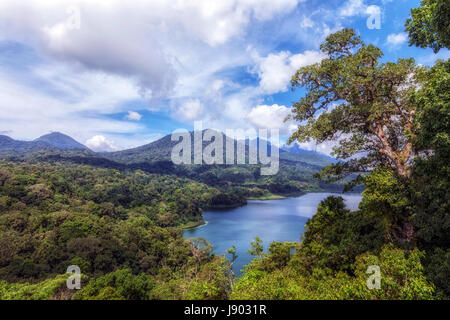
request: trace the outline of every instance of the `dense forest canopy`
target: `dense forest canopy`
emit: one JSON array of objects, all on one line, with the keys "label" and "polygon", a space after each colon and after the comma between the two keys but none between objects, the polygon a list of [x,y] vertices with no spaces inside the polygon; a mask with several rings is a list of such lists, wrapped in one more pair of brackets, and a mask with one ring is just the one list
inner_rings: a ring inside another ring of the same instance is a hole
[{"label": "dense forest canopy", "polygon": [[[316,213],[306,224],[301,242],[273,242],[265,245],[258,236],[249,245],[249,251],[255,258],[245,269],[241,278],[234,277],[233,264],[239,253],[234,246],[227,250],[232,260],[212,254],[212,246],[204,239],[184,239],[180,228],[201,223],[203,208],[244,204],[247,198],[275,193],[312,190],[308,178],[319,168],[306,166],[295,159],[287,159],[281,174],[270,178],[262,178],[254,173],[254,167],[210,167],[180,168],[168,175],[162,169],[166,164],[141,162],[149,153],[132,152],[112,155],[117,161],[101,158],[103,168],[97,163],[79,164],[92,156],[89,151],[75,152],[79,163],[59,154],[51,159],[43,152],[43,158],[21,158],[0,162],[0,299],[450,299],[450,210],[449,206],[450,112],[450,61],[439,60],[431,67],[418,66],[411,58],[380,64],[382,53],[379,48],[363,42],[353,29],[344,29],[328,36],[320,48],[328,57],[318,63],[300,68],[292,78],[292,85],[306,88],[306,95],[293,105],[293,119],[300,123],[291,140],[323,142],[340,138],[334,154],[347,161],[332,163],[320,172],[334,182],[349,174],[365,187],[359,209],[353,212],[347,209],[342,197],[329,197],[321,202]],[[412,10],[406,25],[411,45],[438,50],[449,47],[449,1],[423,0],[420,7]],[[81,267],[83,283],[81,290],[69,290],[66,286],[68,265]],[[379,268],[382,276],[380,289],[368,288],[367,271],[370,266]],[[163,157],[168,146],[160,141],[164,148],[154,157]],[[11,144],[10,140],[0,137],[0,143]],[[146,171],[135,163],[146,164]],[[29,150],[29,144],[21,144],[24,149]]]}]

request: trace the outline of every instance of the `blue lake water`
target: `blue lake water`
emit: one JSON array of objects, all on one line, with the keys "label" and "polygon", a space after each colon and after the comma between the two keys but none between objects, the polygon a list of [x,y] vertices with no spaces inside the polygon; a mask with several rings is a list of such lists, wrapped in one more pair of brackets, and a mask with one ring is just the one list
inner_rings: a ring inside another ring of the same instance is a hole
[{"label": "blue lake water", "polygon": [[263,241],[265,252],[272,241],[300,241],[300,237],[303,232],[306,221],[315,214],[320,201],[331,195],[342,196],[345,200],[347,207],[353,210],[357,209],[361,198],[360,194],[310,193],[298,197],[276,200],[250,200],[247,205],[238,208],[209,211],[203,212],[203,217],[207,224],[198,228],[183,231],[184,238],[203,238],[212,243],[214,253],[219,255],[226,254],[226,250],[235,244],[238,257],[234,265],[234,271],[239,277],[241,269],[253,259],[247,252],[254,237],[259,236]]}]

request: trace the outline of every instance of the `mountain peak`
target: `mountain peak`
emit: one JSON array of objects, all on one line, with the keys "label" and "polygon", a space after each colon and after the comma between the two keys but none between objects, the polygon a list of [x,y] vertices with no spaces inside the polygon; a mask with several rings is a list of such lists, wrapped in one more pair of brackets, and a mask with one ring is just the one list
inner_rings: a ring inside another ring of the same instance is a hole
[{"label": "mountain peak", "polygon": [[78,142],[69,136],[65,134],[58,132],[51,132],[53,133],[46,134],[34,140],[34,141],[38,141],[45,142],[50,145],[61,149],[83,149],[87,150],[88,148],[82,144]]},{"label": "mountain peak", "polygon": [[10,142],[8,141],[12,141],[14,140],[10,137],[6,135],[0,135],[0,141],[6,141]]}]

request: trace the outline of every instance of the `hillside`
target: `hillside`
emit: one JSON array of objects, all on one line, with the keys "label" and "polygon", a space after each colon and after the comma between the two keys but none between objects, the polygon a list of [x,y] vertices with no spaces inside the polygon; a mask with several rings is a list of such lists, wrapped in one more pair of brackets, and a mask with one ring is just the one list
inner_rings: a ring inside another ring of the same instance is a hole
[{"label": "hillside", "polygon": [[317,165],[325,166],[338,161],[334,158],[326,155],[316,151],[301,149],[297,143],[293,143],[290,145],[284,145],[281,149],[284,158],[294,160],[300,161]]},{"label": "hillside", "polygon": [[88,148],[74,139],[67,135],[63,134],[59,132],[52,132],[52,133],[44,135],[34,140],[36,142],[44,142],[54,147],[62,149],[79,149],[88,150]]},{"label": "hillside", "polygon": [[12,138],[5,135],[0,135],[0,157],[5,158],[13,157],[30,158],[34,158],[44,154],[50,154],[59,153],[64,150],[70,153],[80,151],[81,153],[86,152],[92,152],[85,146],[68,136],[57,132],[55,132],[50,134],[44,135],[32,141],[24,141],[12,139]]},{"label": "hillside", "polygon": [[[171,136],[167,135],[156,141],[136,148],[110,153],[101,153],[93,152],[70,137],[60,133],[54,133],[40,137],[33,141],[18,141],[6,136],[0,136],[0,158],[10,160],[25,160],[29,162],[42,162],[90,165],[96,167],[132,171],[141,170],[148,173],[163,174],[168,174],[191,179],[226,190],[236,187],[240,188],[238,192],[248,197],[267,197],[274,193],[286,195],[297,194],[307,191],[332,190],[338,191],[342,189],[342,185],[327,185],[313,178],[314,174],[320,171],[323,166],[330,163],[326,156],[309,151],[305,154],[288,152],[288,150],[280,149],[279,172],[274,176],[260,176],[261,165],[238,164],[230,165],[174,165],[171,159],[171,153],[174,146],[180,142],[171,140]],[[233,141],[237,150],[237,143],[244,143],[248,146],[248,141]],[[246,148],[246,163],[248,163],[248,148]],[[203,148],[211,143],[203,141]],[[221,133],[223,140],[230,139]],[[224,160],[226,150],[224,142]],[[269,143],[268,151],[269,155],[271,148]]]},{"label": "hillside", "polygon": [[[127,163],[150,162],[170,159],[173,147],[179,143],[178,141],[172,141],[170,135],[166,135],[161,139],[139,147],[120,151],[102,154],[107,158],[118,162]],[[336,159],[317,152],[302,149],[295,145],[294,147],[282,146],[279,151],[281,160],[286,160],[298,162],[302,162],[309,165],[318,166],[322,167],[330,164],[336,162]],[[226,139],[231,139],[222,134],[224,143],[225,144]],[[208,142],[203,142],[203,148],[210,143]],[[192,142],[193,140],[193,132],[190,132]],[[244,142],[248,147],[248,140]],[[248,150],[246,150],[246,157],[248,157]],[[224,145],[224,156],[226,149]],[[269,155],[270,153],[270,143],[269,146]]]},{"label": "hillside", "polygon": [[15,140],[9,137],[4,135],[0,135],[0,155],[13,155],[22,154],[39,150],[51,148],[51,147],[48,143],[41,141],[23,141]]}]

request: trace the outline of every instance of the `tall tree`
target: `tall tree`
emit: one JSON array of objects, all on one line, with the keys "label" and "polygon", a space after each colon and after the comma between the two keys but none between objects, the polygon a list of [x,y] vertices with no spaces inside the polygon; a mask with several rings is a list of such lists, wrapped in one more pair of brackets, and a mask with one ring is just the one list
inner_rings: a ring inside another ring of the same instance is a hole
[{"label": "tall tree", "polygon": [[415,45],[422,48],[431,47],[436,54],[441,48],[450,48],[450,0],[422,0],[421,5],[417,8],[411,9],[411,18],[408,19],[405,24],[406,30],[409,34],[409,45]]},{"label": "tall tree", "polygon": [[320,49],[328,56],[319,63],[300,68],[291,79],[292,87],[306,87],[306,97],[293,104],[291,118],[300,122],[298,129],[289,139],[289,143],[295,141],[304,142],[313,139],[320,143],[327,141],[339,141],[332,153],[339,158],[348,160],[327,167],[322,173],[332,181],[340,179],[344,176],[356,172],[366,171],[381,166],[389,166],[401,177],[407,179],[413,175],[412,162],[418,151],[415,147],[416,131],[415,120],[417,112],[415,104],[410,101],[411,94],[417,90],[419,84],[417,75],[423,72],[424,68],[417,66],[413,59],[400,59],[395,63],[380,63],[379,61],[383,54],[380,49],[372,45],[366,45],[355,33],[353,29],[344,29],[327,37]]}]

